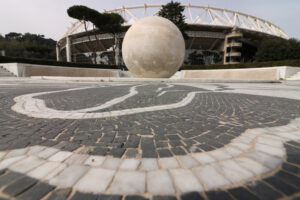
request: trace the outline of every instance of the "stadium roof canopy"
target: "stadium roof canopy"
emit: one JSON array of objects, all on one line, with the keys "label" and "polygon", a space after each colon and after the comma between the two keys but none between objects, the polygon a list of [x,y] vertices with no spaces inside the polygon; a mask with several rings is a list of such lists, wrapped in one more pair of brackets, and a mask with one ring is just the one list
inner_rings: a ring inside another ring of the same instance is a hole
[{"label": "stadium roof canopy", "polygon": [[[182,5],[186,8],[184,12],[186,19],[186,23],[190,25],[199,25],[216,27],[231,28],[236,28],[265,34],[282,38],[289,39],[288,35],[279,27],[263,19],[247,14],[239,12],[221,8],[217,8],[206,6],[201,6],[193,5],[187,4],[189,5]],[[148,5],[144,4],[139,6],[122,7],[117,9],[107,10],[102,11],[105,13],[109,13],[113,12],[118,13],[124,17],[125,21],[124,26],[129,26],[133,24],[138,20],[143,17],[157,15],[162,6],[163,5]],[[85,32],[83,22],[77,21],[73,23],[64,36],[65,37],[79,33]],[[88,30],[93,30],[92,24],[88,24]]]}]

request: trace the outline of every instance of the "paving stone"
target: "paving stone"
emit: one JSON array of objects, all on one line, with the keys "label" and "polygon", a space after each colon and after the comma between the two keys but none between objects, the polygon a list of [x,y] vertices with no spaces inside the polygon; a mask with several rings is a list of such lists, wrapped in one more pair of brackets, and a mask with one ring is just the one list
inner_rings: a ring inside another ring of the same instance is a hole
[{"label": "paving stone", "polygon": [[187,156],[182,156],[178,157],[181,163],[184,168],[192,168],[197,166],[200,164],[191,156],[189,156],[185,155]]},{"label": "paving stone", "polygon": [[242,167],[254,173],[255,174],[259,175],[264,174],[270,171],[270,169],[269,169],[258,162],[255,161],[255,160],[248,158],[244,158],[245,157],[241,158],[238,158],[234,160]]},{"label": "paving stone", "polygon": [[161,149],[157,150],[158,153],[160,158],[169,157],[173,156],[172,155],[171,151],[167,149]]},{"label": "paving stone", "polygon": [[58,149],[52,148],[48,148],[44,149],[45,150],[39,152],[38,154],[37,152],[37,156],[43,159],[47,159],[48,158],[59,151]]},{"label": "paving stone", "polygon": [[103,169],[99,168],[92,168],[78,181],[74,187],[75,188],[81,191],[87,192],[98,193],[104,193],[114,176],[115,172],[114,170]]},{"label": "paving stone", "polygon": [[12,183],[7,186],[3,191],[5,193],[11,196],[15,196],[15,197],[23,192],[37,183],[37,180],[28,177],[24,177],[20,179],[19,179]]},{"label": "paving stone", "polygon": [[284,181],[278,178],[274,177],[270,177],[263,180],[278,190],[287,195],[292,195],[290,194],[296,193],[297,189],[297,188],[284,182]]},{"label": "paving stone", "polygon": [[203,191],[203,187],[202,186],[199,182],[195,176],[191,171],[184,169],[171,169],[170,172],[175,185],[182,193],[194,191]]},{"label": "paving stone", "polygon": [[[11,151],[6,154],[5,158],[7,158],[19,156],[25,155],[28,150],[28,148],[24,148],[20,149],[16,149]],[[0,157],[1,159],[1,155]]]},{"label": "paving stone", "polygon": [[121,164],[120,167],[121,170],[136,170],[138,167],[140,163],[140,160],[136,159],[124,159]]},{"label": "paving stone", "polygon": [[84,163],[84,164],[97,167],[97,166],[101,166],[103,163],[105,159],[105,157],[101,156],[89,156],[88,158]]},{"label": "paving stone", "polygon": [[212,165],[222,174],[229,180],[232,182],[237,182],[248,179],[252,178],[254,176],[251,172],[240,166],[235,162],[231,160],[225,160],[227,161],[223,161],[217,164],[218,163],[213,163]]},{"label": "paving stone", "polygon": [[257,143],[268,145],[276,147],[281,148],[283,145],[282,141],[270,138],[271,137],[259,137],[257,141]]},{"label": "paving stone", "polygon": [[158,168],[157,160],[155,159],[142,159],[141,166],[141,170],[147,171],[151,171],[159,169]]},{"label": "paving stone", "polygon": [[173,188],[173,184],[168,172],[163,170],[159,170],[157,171],[151,171],[147,173],[147,191],[151,193],[152,194],[166,195],[175,193],[175,189]]},{"label": "paving stone", "polygon": [[281,164],[282,162],[281,160],[275,157],[270,156],[266,154],[255,151],[256,152],[249,153],[248,156],[250,159],[256,160],[260,163],[272,169],[275,168]]},{"label": "paving stone", "polygon": [[225,177],[216,170],[213,166],[209,165],[205,165],[205,166],[198,167],[193,170],[203,185],[205,185],[206,188],[210,190],[214,188],[218,188],[224,186],[229,185],[230,183]]},{"label": "paving stone", "polygon": [[136,195],[129,195],[125,197],[125,200],[149,200],[149,199],[142,196]]},{"label": "paving stone", "polygon": [[277,177],[294,186],[298,188],[299,190],[300,186],[299,184],[300,182],[300,178],[298,176],[291,174],[287,172],[281,171],[280,171],[274,175],[276,176],[274,177]]},{"label": "paving stone", "polygon": [[122,161],[121,159],[117,158],[113,158],[107,157],[109,158],[106,158],[102,165],[104,168],[113,169],[118,169]]},{"label": "paving stone", "polygon": [[192,155],[197,161],[203,164],[206,164],[217,161],[214,159],[216,158],[211,157],[209,154],[205,153],[196,153]]},{"label": "paving stone", "polygon": [[237,187],[239,188],[228,189],[229,193],[237,199],[250,200],[259,200],[259,198],[255,195],[244,188],[242,187]]},{"label": "paving stone", "polygon": [[52,190],[54,189],[54,187],[48,184],[44,183],[40,182],[42,183],[38,183],[29,189],[27,190],[18,197],[19,199],[26,200],[39,200],[41,199]]},{"label": "paving stone", "polygon": [[103,195],[99,195],[98,200],[122,200],[123,197],[120,195],[107,195],[101,194]]},{"label": "paving stone", "polygon": [[179,166],[177,161],[174,157],[172,158],[161,158],[159,159],[159,163],[162,169],[170,169],[179,168]]},{"label": "paving stone", "polygon": [[29,172],[28,175],[35,178],[39,179],[43,179],[45,177],[50,173],[56,169],[61,165],[62,165],[62,164],[55,162],[47,162],[34,169]]},{"label": "paving stone", "polygon": [[231,144],[232,146],[242,150],[245,151],[249,150],[251,147],[251,145],[240,142],[232,142]]},{"label": "paving stone", "polygon": [[4,158],[7,153],[8,152],[0,152],[0,161]]},{"label": "paving stone", "polygon": [[46,148],[43,146],[33,146],[29,148],[28,153],[32,155],[35,155],[44,150]]},{"label": "paving stone", "polygon": [[285,156],[285,152],[282,150],[284,149],[272,147],[267,145],[260,144],[256,144],[255,147],[256,150],[264,152],[273,156],[278,156],[276,157],[283,158]]},{"label": "paving stone", "polygon": [[75,164],[82,164],[87,160],[89,156],[88,155],[78,154],[72,154],[69,158],[64,161],[65,163],[70,165]]},{"label": "paving stone", "polygon": [[72,155],[72,153],[70,152],[64,151],[60,151],[56,153],[47,159],[50,161],[58,162],[62,162]]},{"label": "paving stone", "polygon": [[288,172],[296,174],[300,174],[300,167],[294,166],[296,165],[289,164],[285,162],[285,163],[282,164],[282,169],[283,169]]},{"label": "paving stone", "polygon": [[283,196],[278,192],[273,189],[266,184],[260,181],[258,181],[252,184],[248,184],[247,187],[248,189],[261,199],[268,199],[272,200],[274,199],[278,199]]},{"label": "paving stone", "polygon": [[87,194],[79,192],[77,192],[69,199],[72,200],[84,200],[82,199],[87,200],[97,200],[98,198],[98,196],[93,194]]},{"label": "paving stone", "polygon": [[181,195],[181,199],[184,200],[204,200],[204,199],[199,193],[195,192],[189,192],[191,193],[186,193]]},{"label": "paving stone", "polygon": [[63,200],[67,199],[67,198],[71,192],[71,189],[69,188],[63,188],[61,189],[57,189],[53,191],[50,195],[50,196],[47,197],[47,200]]},{"label": "paving stone", "polygon": [[126,157],[131,158],[136,158],[136,156],[138,153],[139,152],[135,149],[128,149],[126,153]]},{"label": "paving stone", "polygon": [[210,154],[211,155],[218,160],[224,160],[232,158],[232,156],[227,152],[223,150],[219,149],[217,150],[216,150],[209,152]]},{"label": "paving stone", "polygon": [[42,160],[35,157],[30,156],[17,162],[10,166],[10,168],[11,170],[23,173],[25,173],[45,163],[46,162]]},{"label": "paving stone", "polygon": [[154,196],[153,195],[152,200],[176,200],[178,199],[174,196],[170,196],[160,195],[156,195],[158,196]]},{"label": "paving stone", "polygon": [[186,153],[183,148],[179,147],[175,147],[177,148],[171,148],[171,151],[174,153],[172,154],[179,155],[185,155]]},{"label": "paving stone", "polygon": [[6,170],[4,169],[2,170],[0,170],[0,176],[6,173]]},{"label": "paving stone", "polygon": [[224,148],[224,152],[228,153],[229,154],[233,157],[236,157],[243,153],[243,151],[239,150],[238,149],[233,147],[234,146],[228,146]]},{"label": "paving stone", "polygon": [[72,165],[67,168],[66,168],[57,176],[51,179],[50,179],[49,183],[55,185],[59,185],[65,187],[71,187],[87,172],[88,168],[84,166],[76,165]]},{"label": "paving stone", "polygon": [[5,159],[0,162],[0,169],[4,169],[13,164],[21,160],[26,158],[26,156],[16,156],[18,157],[13,157]]},{"label": "paving stone", "polygon": [[104,156],[106,155],[109,150],[109,148],[97,147],[99,148],[95,148],[92,153],[95,155]]},{"label": "paving stone", "polygon": [[220,190],[215,190],[217,191],[210,191],[206,192],[206,195],[209,200],[233,200],[233,199],[228,193],[228,192]]},{"label": "paving stone", "polygon": [[52,171],[48,173],[46,177],[44,177],[44,179],[49,181],[50,180],[61,172],[66,168],[67,168],[67,165],[63,163],[58,166]]},{"label": "paving stone", "polygon": [[128,194],[143,193],[145,192],[146,182],[146,176],[144,172],[133,172],[127,171],[129,172],[124,172],[118,171],[120,172],[117,172],[111,186],[110,190],[112,194],[118,194],[122,193],[122,194],[126,193]]},{"label": "paving stone", "polygon": [[17,180],[24,177],[24,175],[19,173],[14,172],[10,172],[5,174],[1,176],[0,177],[0,188],[8,184],[12,183]]}]

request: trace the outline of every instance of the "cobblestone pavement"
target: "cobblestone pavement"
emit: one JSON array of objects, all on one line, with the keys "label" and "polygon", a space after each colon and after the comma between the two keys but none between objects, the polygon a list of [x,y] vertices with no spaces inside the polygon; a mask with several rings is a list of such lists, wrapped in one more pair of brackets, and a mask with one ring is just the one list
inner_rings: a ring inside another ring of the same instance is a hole
[{"label": "cobblestone pavement", "polygon": [[179,199],[183,200],[200,199],[296,199],[300,197],[300,85],[287,83],[281,84],[253,84],[141,83],[72,83],[36,81],[26,82],[10,82],[0,81],[0,199],[71,199],[130,200],[147,199],[158,200]]}]

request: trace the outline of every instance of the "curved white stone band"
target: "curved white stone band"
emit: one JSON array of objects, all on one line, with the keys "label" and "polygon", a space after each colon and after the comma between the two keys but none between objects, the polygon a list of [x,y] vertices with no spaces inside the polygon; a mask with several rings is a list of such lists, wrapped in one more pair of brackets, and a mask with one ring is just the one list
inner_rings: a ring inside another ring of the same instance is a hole
[{"label": "curved white stone band", "polygon": [[185,98],[180,101],[176,103],[138,108],[111,111],[107,112],[103,112],[87,113],[89,112],[106,108],[121,102],[139,93],[135,89],[135,88],[139,86],[134,86],[130,88],[130,93],[124,96],[116,98],[105,103],[99,106],[79,110],[65,111],[52,109],[47,107],[44,100],[38,99],[33,98],[41,95],[51,94],[59,92],[63,92],[86,89],[88,88],[81,88],[65,90],[28,94],[16,97],[13,100],[17,103],[11,108],[16,112],[32,117],[39,118],[46,118],[51,119],[55,118],[64,119],[85,119],[98,118],[115,117],[133,114],[148,112],[158,111],[178,108],[183,107],[189,104],[194,98],[196,93],[207,93],[205,92],[191,92],[187,94]]},{"label": "curved white stone band", "polygon": [[40,146],[36,146],[20,149],[4,151],[0,152],[0,169],[8,168],[13,171],[21,173],[56,186],[73,187],[80,191],[85,192],[113,194],[142,194],[147,193],[153,195],[166,195],[179,194],[192,191],[208,191],[214,189],[235,187],[249,181],[261,179],[271,175],[279,170],[282,162],[286,159],[286,153],[283,143],[290,140],[300,140],[300,119],[296,119],[290,124],[285,126],[262,129],[249,129],[238,137],[234,139],[227,145],[222,148],[209,152],[193,153],[183,156],[176,156],[168,158],[148,159],[143,159],[139,158],[133,159],[124,158],[122,159],[105,156],[92,156],[63,151],[58,149]]}]

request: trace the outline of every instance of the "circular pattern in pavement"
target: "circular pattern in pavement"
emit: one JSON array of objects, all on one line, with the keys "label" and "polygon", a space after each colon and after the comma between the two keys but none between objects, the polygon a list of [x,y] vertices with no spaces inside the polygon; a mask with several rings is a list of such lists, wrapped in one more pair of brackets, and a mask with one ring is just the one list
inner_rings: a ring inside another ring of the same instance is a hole
[{"label": "circular pattern in pavement", "polygon": [[[9,134],[2,134],[2,149],[13,149],[17,147],[40,145],[55,146],[63,141],[64,145],[58,145],[62,150],[73,151],[94,155],[111,156],[121,158],[146,158],[169,157],[176,155],[185,155],[189,153],[211,151],[222,147],[241,134],[247,129],[278,126],[288,124],[290,120],[300,116],[300,102],[296,100],[241,94],[225,93],[201,89],[189,86],[166,84],[151,84],[147,85],[126,85],[102,87],[94,87],[57,91],[39,94],[26,101],[27,103],[33,99],[43,100],[47,108],[53,109],[48,114],[50,119],[36,118],[16,113],[3,105],[12,104],[12,97],[2,99],[2,108],[7,110],[2,116],[3,127]],[[86,118],[86,116],[96,116],[102,113],[111,113],[116,111],[118,116]],[[66,115],[65,119],[56,119],[62,115],[57,111],[62,111]],[[35,117],[44,111],[39,107],[35,113]],[[76,114],[82,117],[74,119],[67,117]],[[186,98],[193,93],[190,99]]]}]

